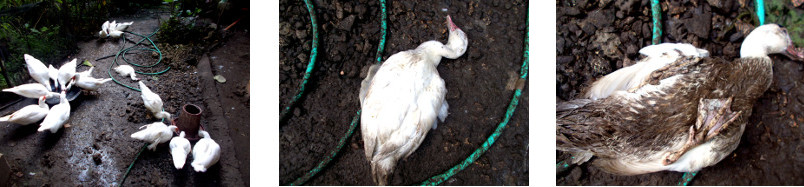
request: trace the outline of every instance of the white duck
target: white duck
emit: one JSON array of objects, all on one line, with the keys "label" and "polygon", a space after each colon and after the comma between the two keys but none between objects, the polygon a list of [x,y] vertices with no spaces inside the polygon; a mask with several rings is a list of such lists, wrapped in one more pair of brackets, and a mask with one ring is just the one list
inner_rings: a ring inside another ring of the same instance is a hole
[{"label": "white duck", "polygon": [[48,98],[50,98],[58,96],[58,94],[47,89],[44,85],[37,83],[28,83],[30,84],[25,84],[10,88],[3,89],[4,92],[11,92],[27,98],[33,98],[35,99],[40,97],[45,96]]},{"label": "white duck", "polygon": [[193,160],[191,165],[196,172],[206,172],[208,168],[215,164],[219,161],[220,155],[220,146],[210,137],[209,133],[203,130],[199,130],[198,135],[202,137],[195,145],[192,150]]},{"label": "white duck", "polygon": [[189,141],[185,137],[185,132],[181,130],[179,136],[172,138],[169,144],[171,153],[173,160],[174,166],[178,169],[182,169],[185,164],[187,157],[191,150],[191,145]]},{"label": "white duck", "polygon": [[436,41],[428,41],[421,44],[415,49],[397,53],[388,58],[382,65],[368,76],[361,87],[360,93],[362,110],[361,119],[361,129],[366,156],[371,164],[373,179],[378,185],[385,185],[389,176],[393,171],[399,158],[408,156],[415,151],[431,128],[436,128],[437,120],[444,121],[447,116],[448,105],[444,97],[447,91],[443,80],[439,75],[436,68],[442,57],[455,59],[463,55],[467,48],[468,41],[465,33],[452,22],[451,18],[447,15],[447,22],[449,30],[449,37],[446,45]]},{"label": "white duck", "polygon": [[0,122],[10,122],[19,124],[23,125],[27,125],[38,121],[43,119],[49,113],[49,106],[45,103],[46,97],[43,96],[39,98],[38,104],[29,105],[7,116],[0,117]]},{"label": "white duck", "polygon": [[27,54],[24,54],[24,59],[25,61],[30,75],[33,79],[42,84],[49,90],[51,90],[51,87],[49,83],[49,72],[47,67],[39,60]]},{"label": "white duck", "polygon": [[141,90],[141,97],[143,100],[144,104],[147,109],[153,113],[156,118],[164,119],[165,118],[170,118],[170,113],[163,111],[163,103],[160,97],[149,89],[143,82],[139,81],[138,83]]},{"label": "white duck", "polygon": [[140,79],[136,78],[136,74],[134,69],[132,66],[126,65],[121,65],[119,66],[114,68],[115,71],[122,76],[130,76],[131,80],[137,81]]},{"label": "white duck", "polygon": [[177,129],[177,126],[172,125],[168,126],[161,122],[155,122],[150,124],[141,126],[140,129],[146,126],[146,128],[135,133],[131,135],[131,139],[132,138],[152,143],[148,147],[148,149],[154,151],[159,143],[164,143],[170,141],[174,131]]},{"label": "white duck", "polygon": [[65,86],[69,81],[73,80],[76,73],[77,59],[73,59],[73,60],[69,62],[64,64],[59,68],[59,72],[58,77],[59,85],[64,89],[70,89]]},{"label": "white duck", "polygon": [[63,90],[60,95],[60,103],[52,107],[43,121],[40,125],[39,132],[44,132],[42,131],[48,130],[52,133],[56,133],[70,117],[70,113],[71,109],[68,101],[66,97],[66,94]]},{"label": "white duck", "polygon": [[76,74],[75,79],[75,85],[81,88],[88,90],[92,90],[92,91],[96,90],[103,84],[107,82],[113,80],[110,78],[102,79],[98,79],[87,75],[81,74]]}]

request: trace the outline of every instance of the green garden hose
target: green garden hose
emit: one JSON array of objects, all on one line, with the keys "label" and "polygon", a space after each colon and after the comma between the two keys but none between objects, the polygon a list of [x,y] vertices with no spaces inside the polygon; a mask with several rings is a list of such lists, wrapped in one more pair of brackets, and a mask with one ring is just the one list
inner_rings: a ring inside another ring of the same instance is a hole
[{"label": "green garden hose", "polygon": [[756,0],[756,5],[755,5],[757,10],[756,10],[759,21],[760,22],[759,25],[764,25],[765,19],[765,14],[764,1],[762,0]]},{"label": "green garden hose", "polygon": [[[109,66],[108,74],[113,81],[118,84],[125,87],[137,91],[141,90],[128,85],[126,85],[114,78],[112,74],[113,68],[119,66],[118,59],[123,59],[123,61],[129,64],[139,67],[153,67],[161,63],[163,56],[162,52],[158,48],[150,37],[157,33],[159,29],[156,29],[155,31],[147,36],[144,36],[136,33],[125,31],[127,33],[142,37],[142,39],[135,43],[131,47],[125,48],[125,40],[123,40],[122,49],[116,54],[112,65]],[[131,54],[128,52],[137,50],[146,51],[152,51],[158,53],[159,57],[156,63],[149,65],[142,65],[130,62],[125,58],[125,54]],[[149,41],[154,48],[134,48],[145,40]],[[157,75],[162,74],[168,71],[171,67],[167,67],[167,68],[161,71],[153,73],[148,73],[137,71],[135,73],[146,75]]]},{"label": "green garden hose", "polygon": [[661,8],[659,2],[659,0],[651,0],[651,7],[653,26],[652,40],[652,44],[657,44],[661,43],[662,28],[661,19]]},{"label": "green garden hose", "polygon": [[[335,149],[333,150],[314,168],[305,173],[303,176],[298,178],[288,185],[294,186],[295,185],[301,185],[305,183],[319,172],[328,165],[341,149],[357,127],[360,116],[361,109],[360,111],[359,109],[351,122],[349,126],[349,130],[341,137]],[[379,0],[381,7],[381,37],[376,54],[377,58],[377,64],[380,64],[382,61],[382,53],[384,50],[386,35],[387,24],[386,23],[386,7],[385,0]]]},{"label": "green garden hose", "polygon": [[308,0],[304,0],[308,11],[310,15],[313,37],[311,53],[309,62],[301,84],[297,93],[286,106],[280,114],[280,121],[286,117],[290,110],[297,101],[301,98],[303,93],[304,93],[305,87],[311,75],[311,73],[314,67],[317,54],[318,42],[319,37],[318,34],[318,28],[315,13],[314,5]]}]

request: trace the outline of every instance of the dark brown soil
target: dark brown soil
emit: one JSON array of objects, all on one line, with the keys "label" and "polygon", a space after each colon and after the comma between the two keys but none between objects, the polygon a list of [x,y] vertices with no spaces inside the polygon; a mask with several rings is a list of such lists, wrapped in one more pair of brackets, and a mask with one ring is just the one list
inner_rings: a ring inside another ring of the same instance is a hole
[{"label": "dark brown soil", "polygon": [[[454,22],[467,33],[469,44],[467,52],[457,60],[443,59],[438,69],[448,88],[447,101],[450,105],[449,117],[434,130],[430,131],[421,146],[406,160],[399,163],[389,183],[393,185],[417,184],[458,164],[482,144],[500,122],[513,94],[512,90],[506,89],[506,84],[514,78],[522,65],[527,1],[480,1],[458,2],[422,1],[388,1],[388,33],[383,60],[395,53],[417,47],[420,43],[430,40],[447,41],[446,15],[451,15]],[[294,108],[286,122],[280,123],[279,132],[280,157],[279,182],[286,185],[316,166],[326,154],[334,148],[338,140],[347,131],[349,123],[359,108],[358,92],[364,69],[375,62],[375,55],[380,37],[380,7],[377,1],[361,0],[355,2],[322,0],[315,2],[319,26],[320,43],[317,60],[305,95]],[[444,183],[448,185],[528,185],[528,87],[525,87],[520,103],[511,121],[499,140],[480,159]],[[281,0],[280,5],[280,19],[279,108],[283,109],[297,90],[309,60],[312,39],[309,15],[302,1]],[[363,152],[362,139],[358,128],[332,163],[306,184],[313,185],[375,185],[370,177],[369,164]]]},{"label": "dark brown soil", "polygon": [[[118,184],[132,161],[145,143],[130,137],[140,126],[157,121],[143,106],[140,93],[110,82],[93,92],[86,92],[71,103],[70,127],[65,128],[54,134],[35,131],[39,125],[22,126],[4,122],[0,131],[0,151],[12,167],[11,186],[111,186]],[[132,168],[124,184],[131,186],[238,186],[248,185],[249,173],[249,151],[248,147],[249,107],[245,87],[248,81],[249,55],[249,34],[238,30],[220,45],[222,46],[210,52],[210,60],[202,60],[197,66],[189,65],[184,68],[173,68],[164,74],[152,76],[138,75],[147,85],[163,99],[165,110],[176,116],[180,107],[186,104],[195,104],[203,109],[201,123],[221,147],[222,151],[220,161],[205,173],[195,173],[189,165],[191,157],[183,170],[174,169],[167,144],[160,144],[155,151],[144,151]],[[68,58],[88,59],[96,66],[92,77],[107,78],[113,58],[94,61],[98,58],[117,53],[123,43],[116,40],[93,40],[79,43],[80,52]],[[120,17],[116,21],[135,21],[128,31],[143,34],[152,33],[158,26],[157,13],[143,10],[138,17]],[[130,61],[142,64],[152,64],[156,59],[149,53],[127,55]],[[27,100],[2,110],[0,114],[8,114],[35,101]],[[125,84],[138,87],[136,82],[112,72],[115,78]],[[226,83],[215,83],[211,76],[220,74],[228,78]],[[151,68],[136,68],[144,72],[154,72],[164,69],[164,64]],[[78,71],[87,70],[87,66],[79,66]],[[138,37],[126,35],[136,41]]]},{"label": "dark brown soil", "polygon": [[[803,130],[798,124],[803,122],[800,95],[804,94],[804,90],[801,86],[804,66],[781,56],[772,56],[774,61],[774,81],[772,86],[757,102],[739,146],[730,157],[713,166],[701,170],[690,185],[804,185],[800,171],[804,166],[801,161]],[[648,0],[612,0],[606,1],[571,1],[557,2],[557,45],[556,79],[557,87],[557,101],[577,98],[580,91],[598,78],[615,70],[631,64],[640,58],[637,51],[641,48],[650,44],[652,27]],[[756,24],[750,21],[752,13],[738,19],[739,14],[749,13],[754,6],[752,1],[747,1],[747,5],[741,6],[738,1],[661,1],[663,10],[663,42],[676,42],[691,43],[697,47],[709,50],[711,56],[727,59],[736,59],[739,54],[739,47],[744,37]],[[587,163],[557,175],[556,181],[558,185],[675,185],[681,180],[682,172],[662,172],[632,176],[618,176],[606,173]],[[563,153],[557,151],[559,159]]]}]

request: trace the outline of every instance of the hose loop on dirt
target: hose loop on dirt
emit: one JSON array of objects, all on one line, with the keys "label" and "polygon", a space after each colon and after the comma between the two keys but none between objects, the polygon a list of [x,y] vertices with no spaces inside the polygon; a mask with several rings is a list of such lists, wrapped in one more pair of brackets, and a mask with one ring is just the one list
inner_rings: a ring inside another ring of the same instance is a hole
[{"label": "hose loop on dirt", "polygon": [[662,28],[661,19],[661,8],[659,2],[659,0],[651,0],[651,8],[653,25],[652,44],[657,44],[661,43]]},{"label": "hose loop on dirt", "polygon": [[[484,143],[462,162],[443,173],[432,177],[429,179],[421,183],[421,185],[439,185],[451,177],[464,169],[485,153],[494,143],[499,137],[506,127],[508,122],[512,116],[519,102],[518,100],[522,93],[522,88],[517,88],[506,111],[505,117],[495,130],[487,139]],[[529,15],[526,21],[526,33],[524,43],[525,43],[523,56],[524,58],[520,73],[523,81],[527,79],[527,72],[529,60],[528,46],[529,40],[529,27],[528,29]]]},{"label": "hose loop on dirt", "polygon": [[[359,121],[361,110],[358,110],[356,114],[351,122],[349,126],[349,130],[341,137],[335,149],[328,154],[316,167],[305,173],[302,177],[298,178],[293,182],[289,184],[290,186],[301,185],[305,183],[319,172],[328,165],[341,149],[349,138],[353,133],[357,126]],[[382,54],[384,50],[386,37],[387,21],[385,0],[379,0],[381,7],[381,38],[378,45],[377,54],[376,52],[377,60],[376,64],[380,64],[382,61]]]},{"label": "hose loop on dirt", "polygon": [[280,114],[280,121],[286,117],[290,110],[296,102],[301,98],[303,94],[305,89],[305,85],[306,85],[311,75],[311,73],[315,64],[316,56],[317,56],[318,40],[319,39],[317,21],[316,21],[314,5],[308,0],[304,0],[308,11],[310,15],[313,37],[311,53],[309,62],[301,84],[298,92],[291,100],[285,108]]},{"label": "hose loop on dirt", "polygon": [[[114,77],[112,74],[113,68],[119,66],[118,59],[122,59],[125,62],[134,66],[141,67],[153,67],[161,63],[163,58],[163,55],[153,40],[149,39],[159,31],[158,27],[155,31],[147,36],[127,31],[125,33],[133,34],[142,38],[132,46],[127,48],[125,46],[126,41],[124,38],[122,41],[121,50],[116,54],[112,65],[109,66],[108,74],[113,81],[118,84],[122,86],[139,92],[141,90],[128,85],[124,84],[116,79]],[[156,63],[149,65],[142,65],[130,62],[125,58],[125,54],[129,54],[130,52],[135,50],[146,51],[152,51],[158,54],[158,59]],[[135,71],[135,73],[146,75],[157,75],[162,74],[168,71],[171,67],[167,67],[167,68],[161,71],[153,73],[149,73],[145,72]],[[155,48],[134,48],[139,45],[146,40]]]},{"label": "hose loop on dirt", "polygon": [[756,10],[759,21],[760,22],[759,25],[764,25],[765,19],[765,15],[764,0],[756,0],[756,5],[755,5],[757,10]]}]

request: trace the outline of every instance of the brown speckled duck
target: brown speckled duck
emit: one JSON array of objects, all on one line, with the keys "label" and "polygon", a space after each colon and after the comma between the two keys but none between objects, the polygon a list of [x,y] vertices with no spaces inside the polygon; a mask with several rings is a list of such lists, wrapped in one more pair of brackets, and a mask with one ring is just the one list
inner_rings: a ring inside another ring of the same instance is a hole
[{"label": "brown speckled duck", "polygon": [[794,47],[786,29],[776,24],[767,24],[756,28],[745,38],[740,51],[741,58],[731,61],[708,57],[706,50],[698,49],[688,44],[665,44],[649,46],[639,51],[647,57],[636,64],[616,71],[596,81],[588,90],[584,98],[558,103],[556,117],[556,148],[573,154],[570,164],[583,163],[596,156],[592,164],[609,173],[624,175],[632,175],[663,171],[693,172],[715,164],[723,159],[737,147],[755,102],[769,87],[772,82],[772,61],[768,54],[783,53],[793,59],[802,59],[804,55]]}]

